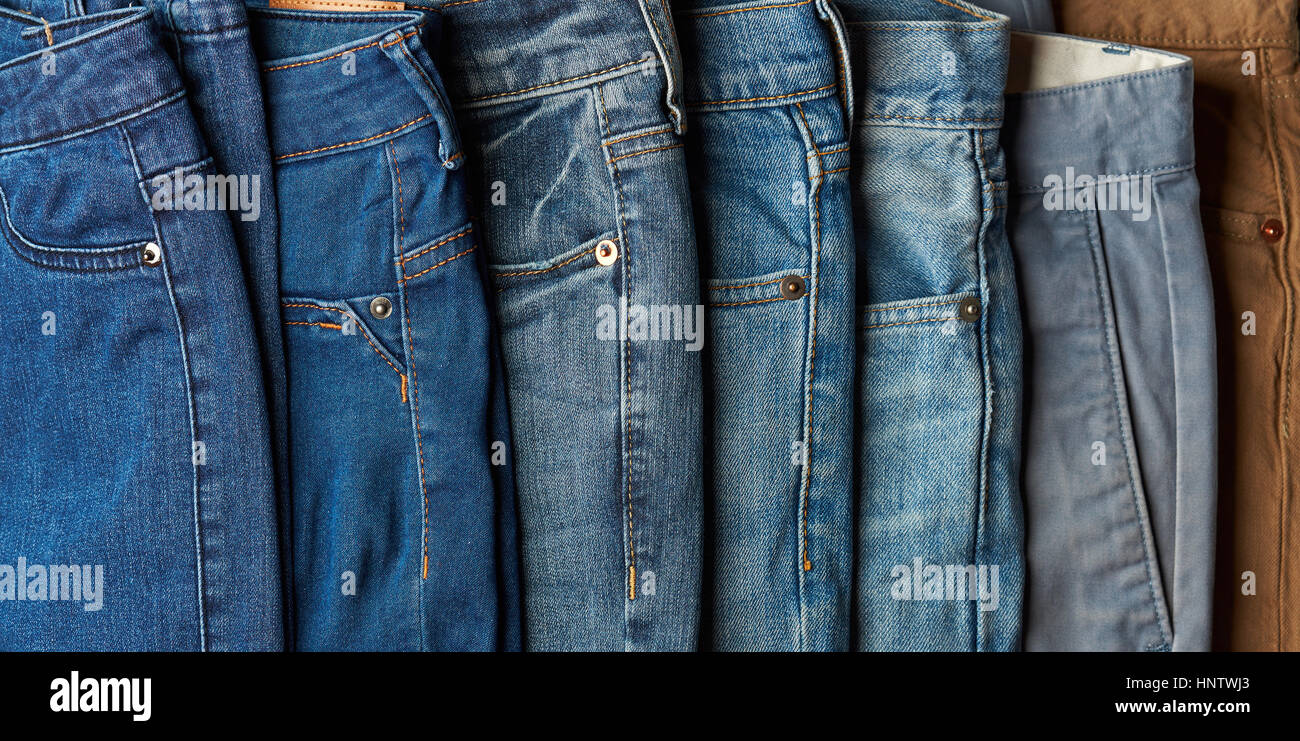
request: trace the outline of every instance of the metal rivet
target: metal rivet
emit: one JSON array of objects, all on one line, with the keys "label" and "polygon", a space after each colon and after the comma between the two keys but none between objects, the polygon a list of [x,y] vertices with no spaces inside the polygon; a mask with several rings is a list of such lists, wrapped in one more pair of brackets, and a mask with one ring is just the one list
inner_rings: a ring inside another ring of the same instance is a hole
[{"label": "metal rivet", "polygon": [[149,242],[144,247],[142,251],[142,261],[145,266],[158,266],[161,262],[161,251],[160,246],[153,242]]},{"label": "metal rivet", "polygon": [[596,245],[595,252],[596,258],[599,264],[605,266],[612,265],[618,258],[618,246],[613,240],[603,240]]},{"label": "metal rivet", "polygon": [[958,311],[958,317],[962,320],[968,322],[976,322],[980,317],[982,309],[980,301],[977,298],[969,297],[961,300]]},{"label": "metal rivet", "polygon": [[371,315],[378,319],[384,319],[390,316],[392,312],[392,304],[390,300],[382,296],[374,298],[370,303],[369,308]]},{"label": "metal rivet", "polygon": [[1284,228],[1282,222],[1277,219],[1267,219],[1261,226],[1260,231],[1265,240],[1271,242],[1277,242],[1284,236]]},{"label": "metal rivet", "polygon": [[784,279],[781,284],[781,293],[784,298],[790,300],[795,300],[803,297],[806,292],[806,284],[804,278],[795,274]]}]

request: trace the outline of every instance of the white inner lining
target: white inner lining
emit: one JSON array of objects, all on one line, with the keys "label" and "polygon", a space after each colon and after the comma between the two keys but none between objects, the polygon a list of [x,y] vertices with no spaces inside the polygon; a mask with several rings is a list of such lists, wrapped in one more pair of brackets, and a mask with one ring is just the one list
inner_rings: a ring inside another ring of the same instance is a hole
[{"label": "white inner lining", "polygon": [[1178,66],[1186,62],[1183,58],[1128,46],[1128,53],[1111,53],[1102,51],[1107,48],[1126,48],[1121,44],[1054,35],[1020,32],[1012,32],[1007,92],[1012,93],[1051,89],[1095,81],[1132,73]]}]

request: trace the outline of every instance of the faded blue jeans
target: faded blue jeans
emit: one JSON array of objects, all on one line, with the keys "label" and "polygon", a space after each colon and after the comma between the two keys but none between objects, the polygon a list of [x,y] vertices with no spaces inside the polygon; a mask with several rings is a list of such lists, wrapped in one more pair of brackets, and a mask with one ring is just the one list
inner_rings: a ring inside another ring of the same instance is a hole
[{"label": "faded blue jeans", "polygon": [[518,650],[520,642],[516,524],[509,432],[497,340],[489,319],[481,236],[469,213],[460,140],[437,72],[428,53],[441,39],[436,13],[271,10],[249,7],[254,45],[261,64],[280,212],[281,308],[287,336],[297,648],[304,650]]},{"label": "faded blue jeans", "polygon": [[957,0],[853,0],[838,3],[848,23],[857,106],[853,145],[854,226],[858,249],[859,363],[855,648],[866,650],[1007,651],[1020,647],[1024,533],[1018,480],[1020,463],[1021,335],[1015,276],[1005,232],[1006,174],[999,138],[1008,55],[1008,21]]},{"label": "faded blue jeans", "polygon": [[719,6],[715,0],[680,3],[677,21],[684,57],[692,195],[709,318],[709,340],[705,347],[707,505],[712,516],[706,535],[706,646],[719,650],[848,650],[853,572],[853,531],[854,273],[848,110],[852,109],[842,24],[829,1],[778,5],[762,0]]},{"label": "faded blue jeans", "polygon": [[681,60],[664,0],[611,0],[594,4],[487,0],[443,5],[441,16],[446,40],[437,59],[458,114],[483,247],[489,258],[504,351],[518,483],[527,647],[531,650],[693,650],[697,647],[700,604],[701,462],[701,396],[698,271],[681,134]]},{"label": "faded blue jeans", "polygon": [[0,346],[0,434],[8,450],[0,465],[0,648],[80,650],[277,650],[283,646],[280,564],[277,552],[274,478],[259,346],[231,218],[202,185],[219,173],[194,117],[180,73],[160,42],[153,15],[141,7],[59,20],[0,10],[0,286],[8,297],[6,341]]}]

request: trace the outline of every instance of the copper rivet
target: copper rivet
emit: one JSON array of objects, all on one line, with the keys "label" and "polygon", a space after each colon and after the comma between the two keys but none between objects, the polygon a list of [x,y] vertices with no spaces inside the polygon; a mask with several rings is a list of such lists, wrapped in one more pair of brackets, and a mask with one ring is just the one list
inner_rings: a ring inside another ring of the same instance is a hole
[{"label": "copper rivet", "polygon": [[598,263],[603,266],[608,266],[613,264],[618,258],[618,248],[616,243],[611,240],[603,240],[597,244],[595,250],[596,258]]},{"label": "copper rivet", "polygon": [[803,297],[806,292],[806,283],[802,276],[794,275],[784,279],[781,284],[781,293],[784,298],[790,300],[795,300]]},{"label": "copper rivet", "polygon": [[979,300],[973,297],[969,297],[962,300],[959,306],[958,317],[964,321],[969,322],[976,322],[980,317],[982,308]]},{"label": "copper rivet", "polygon": [[1284,231],[1282,222],[1277,219],[1267,219],[1261,226],[1260,231],[1265,240],[1272,242],[1277,242],[1283,237]]},{"label": "copper rivet", "polygon": [[145,266],[158,266],[161,262],[161,250],[158,244],[149,241],[144,247],[142,251],[142,261]]}]

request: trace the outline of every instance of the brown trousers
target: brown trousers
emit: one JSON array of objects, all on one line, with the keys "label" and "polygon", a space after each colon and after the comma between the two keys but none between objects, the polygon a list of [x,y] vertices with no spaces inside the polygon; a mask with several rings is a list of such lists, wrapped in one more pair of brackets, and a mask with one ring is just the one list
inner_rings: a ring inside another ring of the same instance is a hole
[{"label": "brown trousers", "polygon": [[1300,63],[1296,0],[1053,0],[1060,32],[1170,50],[1193,57],[1196,155],[1206,242],[1214,280],[1218,331],[1220,408],[1220,475],[1214,643],[1215,649],[1300,651],[1300,440],[1300,360],[1297,356],[1300,318]]}]

